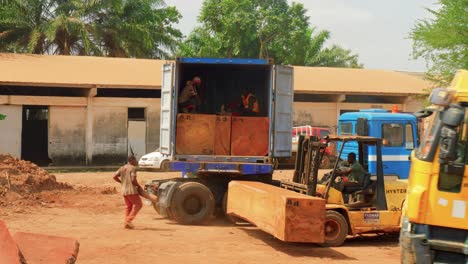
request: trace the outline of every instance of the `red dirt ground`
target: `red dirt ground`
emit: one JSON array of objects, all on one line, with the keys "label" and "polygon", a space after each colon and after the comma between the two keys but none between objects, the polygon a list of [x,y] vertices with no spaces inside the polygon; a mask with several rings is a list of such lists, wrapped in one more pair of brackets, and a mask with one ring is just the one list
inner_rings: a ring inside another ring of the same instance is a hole
[{"label": "red dirt ground", "polygon": [[[312,244],[284,243],[252,226],[246,225],[234,225],[223,219],[216,219],[210,226],[183,226],[162,218],[149,205],[145,205],[135,221],[136,230],[123,229],[124,202],[118,191],[120,186],[112,180],[112,172],[88,173],[73,173],[55,174],[57,181],[71,184],[75,189],[42,191],[31,198],[40,201],[36,203],[9,204],[0,207],[0,219],[6,222],[12,233],[19,231],[74,237],[80,242],[80,250],[77,263],[263,263],[321,263],[399,263],[398,237],[394,235],[357,237],[348,239],[344,246],[336,248],[323,248]],[[169,173],[141,172],[138,177],[142,184],[148,179],[159,179],[169,177],[178,177],[179,173]],[[291,177],[291,171],[279,171],[274,178]],[[29,200],[28,195],[19,200]]]}]

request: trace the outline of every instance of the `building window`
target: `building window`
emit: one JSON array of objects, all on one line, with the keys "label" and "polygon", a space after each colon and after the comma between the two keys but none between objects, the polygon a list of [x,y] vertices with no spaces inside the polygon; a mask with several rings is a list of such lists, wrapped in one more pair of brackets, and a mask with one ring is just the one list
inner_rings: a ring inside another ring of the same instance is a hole
[{"label": "building window", "polygon": [[131,121],[144,121],[146,120],[145,109],[146,108],[128,108],[128,120]]},{"label": "building window", "polygon": [[48,120],[48,108],[40,107],[31,107],[25,109],[26,115],[26,120],[28,121],[37,120],[35,121],[44,120]]}]

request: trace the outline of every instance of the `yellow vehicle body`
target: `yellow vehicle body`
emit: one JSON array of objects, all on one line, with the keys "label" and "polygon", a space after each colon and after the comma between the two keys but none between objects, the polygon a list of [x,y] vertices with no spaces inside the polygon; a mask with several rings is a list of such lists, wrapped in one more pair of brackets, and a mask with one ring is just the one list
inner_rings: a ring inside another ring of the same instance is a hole
[{"label": "yellow vehicle body", "polygon": [[[403,263],[468,263],[468,172],[467,168],[468,157],[457,152],[456,157],[461,157],[465,160],[445,162],[440,156],[441,150],[441,144],[444,144],[444,152],[447,148],[447,141],[444,142],[441,135],[439,144],[429,141],[440,138],[435,130],[444,128],[438,128],[437,121],[432,121],[423,139],[421,150],[413,151],[411,158],[412,161],[408,183],[407,203],[403,210],[403,224],[400,239],[400,244]],[[447,92],[453,94],[449,103],[456,103],[465,111],[464,118],[458,127],[457,143],[466,149],[466,142],[468,130],[468,71],[460,69]],[[446,105],[442,108],[440,104],[438,109],[441,121],[450,107]],[[419,153],[425,153],[427,149],[432,149],[432,155],[427,158]],[[459,169],[457,174],[449,170],[453,165],[456,169],[457,164]],[[446,96],[442,91],[441,96]],[[423,145],[427,144],[425,150]]]},{"label": "yellow vehicle body", "polygon": [[468,172],[466,169],[462,185],[464,186],[461,193],[452,193],[439,191],[437,185],[439,181],[439,174],[440,164],[437,162],[425,162],[417,159],[413,156],[409,182],[409,190],[407,206],[405,214],[411,222],[422,224],[463,229],[468,229],[468,215],[467,211],[468,191]]}]

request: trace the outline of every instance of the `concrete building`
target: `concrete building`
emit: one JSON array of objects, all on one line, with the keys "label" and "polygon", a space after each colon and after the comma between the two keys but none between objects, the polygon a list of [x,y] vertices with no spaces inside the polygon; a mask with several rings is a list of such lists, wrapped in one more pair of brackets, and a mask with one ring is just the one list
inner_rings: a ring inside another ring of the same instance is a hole
[{"label": "concrete building", "polygon": [[[63,166],[98,165],[122,164],[131,148],[138,156],[156,149],[159,145],[159,127],[161,68],[165,61],[153,60],[91,57],[0,54],[0,113],[7,115],[6,119],[0,122],[0,153],[6,153],[44,165]],[[342,112],[366,108],[377,108],[390,109],[395,103],[402,110],[408,112],[418,110],[423,104],[414,97],[425,93],[431,84],[414,75],[391,71],[327,68],[295,67],[294,124],[336,127],[337,119]]]}]

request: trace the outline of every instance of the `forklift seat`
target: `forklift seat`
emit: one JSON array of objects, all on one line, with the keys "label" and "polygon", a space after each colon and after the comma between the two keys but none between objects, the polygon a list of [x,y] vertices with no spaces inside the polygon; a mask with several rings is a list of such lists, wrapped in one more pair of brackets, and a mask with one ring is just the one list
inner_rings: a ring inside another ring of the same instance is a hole
[{"label": "forklift seat", "polygon": [[367,189],[371,184],[371,179],[370,181],[371,175],[369,172],[365,172],[362,177],[361,176],[358,182],[362,185],[360,186],[350,186],[344,187],[343,192],[344,193],[348,194]]}]

